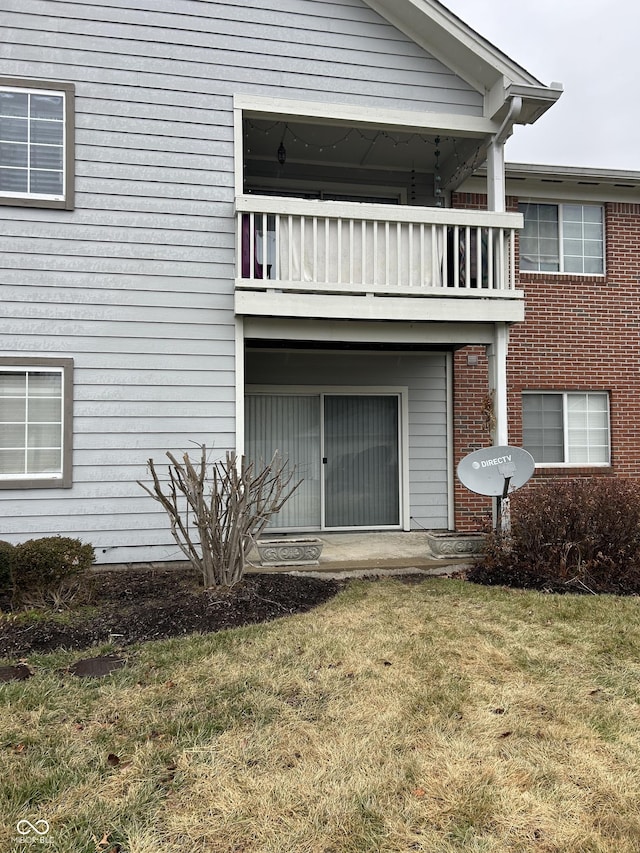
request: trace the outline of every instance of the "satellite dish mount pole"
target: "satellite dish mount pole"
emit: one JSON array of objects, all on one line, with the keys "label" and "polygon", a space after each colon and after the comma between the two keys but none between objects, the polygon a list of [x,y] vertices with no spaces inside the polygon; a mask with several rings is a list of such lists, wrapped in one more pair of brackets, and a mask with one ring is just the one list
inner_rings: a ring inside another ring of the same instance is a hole
[{"label": "satellite dish mount pole", "polygon": [[499,464],[498,468],[504,479],[504,483],[502,495],[497,497],[497,529],[503,534],[509,534],[511,526],[509,490],[511,479],[515,471],[515,465],[511,462]]}]

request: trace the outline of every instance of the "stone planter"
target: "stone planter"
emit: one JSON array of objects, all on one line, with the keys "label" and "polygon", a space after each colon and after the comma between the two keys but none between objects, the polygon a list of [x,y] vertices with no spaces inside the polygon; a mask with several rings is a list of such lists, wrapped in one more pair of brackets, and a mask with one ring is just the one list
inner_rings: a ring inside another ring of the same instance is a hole
[{"label": "stone planter", "polygon": [[272,539],[258,540],[257,547],[262,566],[282,566],[319,565],[319,560],[323,545],[322,539],[314,538],[303,538],[279,539]]},{"label": "stone planter", "polygon": [[446,531],[442,532],[427,532],[426,536],[429,547],[434,557],[438,559],[455,558],[476,558],[481,554],[484,547],[485,536],[481,533],[460,533],[453,531]]}]

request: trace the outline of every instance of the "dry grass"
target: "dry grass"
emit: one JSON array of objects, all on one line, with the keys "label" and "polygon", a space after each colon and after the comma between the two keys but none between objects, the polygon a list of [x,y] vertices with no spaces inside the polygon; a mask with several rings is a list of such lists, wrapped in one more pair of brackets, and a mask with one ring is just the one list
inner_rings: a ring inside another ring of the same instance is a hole
[{"label": "dry grass", "polygon": [[629,853],[640,849],[640,602],[636,599],[554,596],[483,588],[444,579],[409,585],[390,580],[355,584],[329,604],[309,614],[223,634],[149,644],[135,651],[130,666],[101,681],[79,681],[58,672],[73,657],[65,654],[34,659],[39,672],[31,681],[2,687],[0,770],[2,774],[0,851],[27,849],[14,830],[21,817],[48,819],[55,851],[71,853],[117,850],[140,853],[348,853],[423,851]]}]

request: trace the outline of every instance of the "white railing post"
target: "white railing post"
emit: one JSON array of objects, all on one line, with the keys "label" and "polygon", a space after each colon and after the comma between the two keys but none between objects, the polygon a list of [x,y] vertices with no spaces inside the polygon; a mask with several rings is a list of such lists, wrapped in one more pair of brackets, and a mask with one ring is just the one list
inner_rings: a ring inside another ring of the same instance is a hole
[{"label": "white railing post", "polygon": [[256,261],[255,242],[255,213],[251,213],[249,216],[249,277],[253,280],[255,277],[255,265]]},{"label": "white railing post", "polygon": [[471,252],[471,240],[470,236],[471,232],[470,226],[466,226],[464,230],[464,288],[470,288],[470,274]]},{"label": "white railing post", "polygon": [[495,236],[494,229],[491,227],[487,229],[487,276],[488,288],[492,290],[497,288],[498,284],[496,281],[494,270],[494,244]]},{"label": "white railing post", "polygon": [[510,235],[509,239],[510,243],[509,264],[509,268],[508,272],[509,278],[509,289],[514,290],[516,283],[516,233],[515,229],[510,229]]},{"label": "white railing post", "polygon": [[460,228],[456,225],[453,230],[453,267],[454,265],[453,274],[453,286],[458,289],[460,282]]},{"label": "white railing post", "polygon": [[330,219],[326,217],[324,219],[324,246],[325,250],[324,255],[324,281],[329,282],[330,252],[331,245],[330,228]]}]

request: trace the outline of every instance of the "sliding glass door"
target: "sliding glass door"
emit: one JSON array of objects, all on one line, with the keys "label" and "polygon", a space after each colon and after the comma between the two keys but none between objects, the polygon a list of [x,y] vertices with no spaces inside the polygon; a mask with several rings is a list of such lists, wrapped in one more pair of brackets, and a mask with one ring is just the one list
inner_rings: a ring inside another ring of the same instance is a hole
[{"label": "sliding glass door", "polygon": [[397,394],[261,394],[246,395],[246,455],[257,462],[268,461],[276,449],[296,470],[296,476],[304,481],[270,526],[274,528],[310,529],[399,526],[400,520],[400,478],[399,399]]},{"label": "sliding glass door", "polygon": [[269,462],[277,450],[282,459],[288,462],[289,470],[295,468],[295,480],[302,480],[301,484],[270,525],[272,527],[310,529],[320,528],[321,506],[320,399],[318,395],[302,395],[261,394],[246,396],[246,456],[258,465]]},{"label": "sliding glass door", "polygon": [[399,525],[398,396],[326,395],[324,399],[324,502],[326,527],[374,527]]}]

